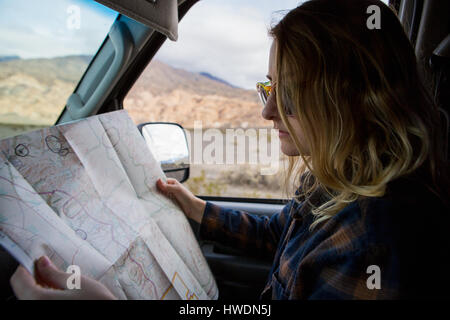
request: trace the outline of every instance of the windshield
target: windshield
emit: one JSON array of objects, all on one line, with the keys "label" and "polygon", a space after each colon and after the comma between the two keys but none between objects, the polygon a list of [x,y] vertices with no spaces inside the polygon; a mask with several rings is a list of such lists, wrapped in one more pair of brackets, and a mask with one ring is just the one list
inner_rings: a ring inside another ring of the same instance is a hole
[{"label": "windshield", "polygon": [[105,38],[113,22],[117,16],[116,12],[91,0],[42,0],[38,1],[20,0],[0,0],[0,139],[38,128],[53,125],[63,109],[68,97],[72,93],[92,58]]}]

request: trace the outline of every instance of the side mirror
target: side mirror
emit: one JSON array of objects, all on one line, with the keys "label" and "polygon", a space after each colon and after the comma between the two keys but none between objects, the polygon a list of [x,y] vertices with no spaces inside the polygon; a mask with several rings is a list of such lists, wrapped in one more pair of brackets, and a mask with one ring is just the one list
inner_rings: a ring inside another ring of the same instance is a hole
[{"label": "side mirror", "polygon": [[147,123],[139,124],[138,128],[156,159],[160,164],[163,171],[169,177],[174,178],[181,182],[186,181],[189,177],[189,152],[187,139],[183,127],[176,123],[160,122],[149,122]]}]

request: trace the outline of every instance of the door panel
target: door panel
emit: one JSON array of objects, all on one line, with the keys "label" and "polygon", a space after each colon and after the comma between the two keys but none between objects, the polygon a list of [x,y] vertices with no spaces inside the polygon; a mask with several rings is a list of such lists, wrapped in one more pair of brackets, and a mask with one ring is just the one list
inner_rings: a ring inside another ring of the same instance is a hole
[{"label": "door panel", "polygon": [[[273,261],[248,257],[242,253],[235,249],[226,247],[216,243],[200,241],[200,246],[205,257],[216,280],[219,290],[219,299],[224,300],[249,299],[253,300],[258,299],[265,285]],[[277,203],[253,203],[238,201],[211,200],[209,196],[208,201],[219,206],[229,209],[245,211],[252,214],[270,216],[280,212],[285,205]],[[199,197],[203,199],[208,197]]]}]

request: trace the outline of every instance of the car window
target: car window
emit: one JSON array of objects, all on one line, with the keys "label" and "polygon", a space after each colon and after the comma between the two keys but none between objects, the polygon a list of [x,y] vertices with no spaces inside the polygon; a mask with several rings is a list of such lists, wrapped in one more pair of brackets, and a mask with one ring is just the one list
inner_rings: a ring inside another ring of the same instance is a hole
[{"label": "car window", "polygon": [[0,139],[34,129],[53,125],[62,111],[69,96],[73,91],[94,55],[105,38],[118,13],[92,1],[74,0],[42,0],[38,1],[20,0],[0,1]]},{"label": "car window", "polygon": [[254,198],[283,198],[280,179],[281,167],[286,164],[286,159],[280,152],[278,133],[273,128],[273,123],[261,117],[262,107],[256,89],[256,81],[267,81],[268,57],[271,40],[267,34],[271,24],[281,18],[285,10],[291,9],[299,4],[299,0],[268,1],[230,1],[208,0],[198,2],[187,14],[180,23],[178,41],[165,43],[134,85],[124,100],[124,106],[136,124],[153,121],[177,122],[184,127],[189,138],[190,150],[190,177],[185,183],[193,193],[198,195]]},{"label": "car window", "polygon": [[176,122],[184,127],[189,138],[190,156],[190,178],[185,183],[196,195],[256,198],[289,198],[295,190],[293,182],[287,195],[283,193],[283,168],[287,166],[287,157],[280,153],[278,133],[271,131],[272,122],[263,119],[261,115],[262,108],[255,87],[257,81],[267,81],[268,57],[271,40],[267,33],[270,27],[288,11],[305,1],[295,0],[271,1],[207,0],[198,2],[180,22],[178,42],[167,41],[141,75],[124,100],[123,106],[137,124],[154,121]]}]

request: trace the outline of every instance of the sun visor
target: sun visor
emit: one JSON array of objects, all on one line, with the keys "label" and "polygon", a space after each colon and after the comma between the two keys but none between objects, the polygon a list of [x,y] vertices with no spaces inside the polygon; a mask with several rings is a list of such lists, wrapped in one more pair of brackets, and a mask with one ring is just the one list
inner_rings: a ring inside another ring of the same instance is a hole
[{"label": "sun visor", "polygon": [[171,0],[94,0],[124,15],[129,17],[154,29],[168,37],[171,41],[176,41],[178,37],[178,3],[183,1]]}]

